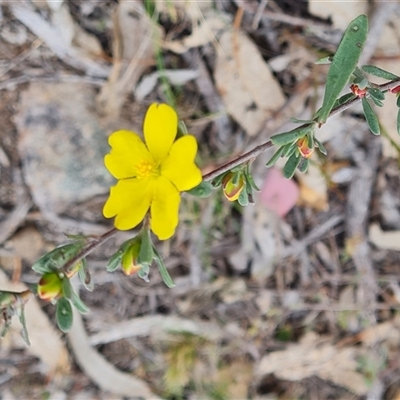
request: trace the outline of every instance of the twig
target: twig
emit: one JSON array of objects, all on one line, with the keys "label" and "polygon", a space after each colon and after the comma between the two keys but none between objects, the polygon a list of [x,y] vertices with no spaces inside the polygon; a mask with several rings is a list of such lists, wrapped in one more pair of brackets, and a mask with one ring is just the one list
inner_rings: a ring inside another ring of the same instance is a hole
[{"label": "twig", "polygon": [[112,229],[108,231],[99,237],[94,239],[75,256],[65,263],[61,269],[67,273],[72,266],[83,259],[93,251],[104,243],[118,232],[116,228],[112,228]]},{"label": "twig", "polygon": [[[203,181],[210,181],[233,168],[245,163],[256,158],[262,153],[269,148],[273,146],[272,141],[268,141],[256,147],[252,150],[225,164],[218,168],[203,176]],[[361,101],[360,97],[348,101],[344,103],[333,109],[330,113],[328,117],[329,118],[344,111],[353,106]],[[380,85],[374,86],[378,89],[382,91],[387,91],[396,87],[400,85],[400,78]],[[311,123],[306,123],[298,127],[300,128],[304,128],[311,125]],[[316,119],[313,120],[317,123]]]},{"label": "twig", "polygon": [[[227,163],[202,177],[204,181],[210,181],[233,168],[253,160],[267,149],[272,147],[273,145],[272,141],[267,141],[248,152]],[[106,241],[117,233],[117,229],[113,228],[102,235],[98,238],[93,240],[74,257],[67,262],[65,264],[61,269],[66,272],[75,264],[81,260]],[[329,115],[331,117],[345,110],[358,103],[361,99],[357,98],[345,103],[333,109]],[[400,85],[400,78],[387,83],[375,86],[384,92]],[[301,127],[305,127],[311,124],[305,124]]]}]

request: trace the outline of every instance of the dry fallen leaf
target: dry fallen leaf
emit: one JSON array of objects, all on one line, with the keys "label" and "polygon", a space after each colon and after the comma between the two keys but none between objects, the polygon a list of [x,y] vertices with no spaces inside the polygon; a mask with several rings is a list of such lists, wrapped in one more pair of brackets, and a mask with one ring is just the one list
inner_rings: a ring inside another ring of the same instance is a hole
[{"label": "dry fallen leaf", "polygon": [[313,376],[317,376],[324,380],[328,380],[351,391],[356,394],[361,396],[368,392],[368,388],[366,380],[363,375],[357,372],[358,364],[357,359],[358,355],[356,347],[338,348],[331,344],[333,342],[332,338],[321,339],[314,332],[308,332],[299,343],[288,345],[287,349],[270,353],[262,358],[256,372],[257,376],[261,378],[266,375],[273,374],[280,379],[292,381],[298,381]]},{"label": "dry fallen leaf", "polygon": [[223,34],[220,39],[214,75],[217,88],[224,102],[228,112],[246,131],[251,137],[259,132],[267,120],[285,104],[285,97],[279,84],[273,75],[268,65],[263,59],[255,44],[243,32],[236,30],[229,30]]},{"label": "dry fallen leaf", "polygon": [[113,66],[107,82],[103,87],[97,98],[98,109],[103,115],[118,116],[123,104],[143,73],[150,65],[154,64],[155,44],[161,35],[161,28],[150,19],[141,3],[124,0],[119,2],[113,18],[114,26],[113,59]]}]

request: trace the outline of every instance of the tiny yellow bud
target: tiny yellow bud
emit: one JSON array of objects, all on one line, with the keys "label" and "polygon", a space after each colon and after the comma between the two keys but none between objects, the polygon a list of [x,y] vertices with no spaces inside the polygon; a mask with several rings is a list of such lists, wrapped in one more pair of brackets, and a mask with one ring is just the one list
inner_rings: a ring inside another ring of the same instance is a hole
[{"label": "tiny yellow bud", "polygon": [[222,180],[222,186],[223,192],[225,196],[228,200],[232,202],[238,199],[245,185],[245,181],[243,176],[241,175],[238,180],[239,181],[235,184],[233,183],[234,173],[230,172],[226,174]]},{"label": "tiny yellow bud", "polygon": [[129,276],[139,271],[142,267],[141,265],[137,263],[137,259],[139,255],[141,244],[141,240],[136,240],[138,241],[134,241],[132,245],[127,249],[122,258],[122,269],[125,275]]},{"label": "tiny yellow bud", "polygon": [[62,293],[62,280],[57,272],[51,272],[43,275],[40,280],[37,287],[38,295],[42,300],[51,301],[59,297]]},{"label": "tiny yellow bud", "polygon": [[313,153],[314,149],[310,149],[308,146],[308,140],[307,136],[305,136],[297,141],[297,145],[300,153],[302,157],[307,158],[311,157],[312,153]]}]

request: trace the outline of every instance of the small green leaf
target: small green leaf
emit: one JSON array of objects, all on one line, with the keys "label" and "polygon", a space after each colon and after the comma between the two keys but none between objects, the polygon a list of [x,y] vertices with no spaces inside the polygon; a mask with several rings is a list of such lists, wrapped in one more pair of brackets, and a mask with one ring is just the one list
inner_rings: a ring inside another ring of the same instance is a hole
[{"label": "small green leaf", "polygon": [[253,188],[254,190],[259,191],[261,191],[260,190],[257,185],[256,185],[253,177],[250,170],[250,164],[246,164],[245,177],[248,185],[246,186],[249,186]]},{"label": "small green leaf", "polygon": [[283,174],[287,179],[291,179],[293,176],[297,167],[299,166],[301,159],[300,155],[296,154],[293,154],[287,161],[283,169]]},{"label": "small green leaf", "polygon": [[81,268],[79,268],[78,272],[78,276],[81,282],[88,291],[93,291],[94,285],[93,281],[92,279],[88,268],[86,259],[82,259],[81,262]]},{"label": "small green leaf", "polygon": [[150,231],[148,227],[142,231],[141,236],[142,240],[141,242],[139,254],[137,260],[137,264],[151,264],[152,261],[154,256],[154,252],[153,245],[151,240]]},{"label": "small green leaf", "polygon": [[213,184],[207,181],[202,181],[199,185],[188,191],[187,192],[188,194],[201,198],[205,198],[209,197],[212,193],[214,188]]},{"label": "small green leaf", "polygon": [[138,272],[138,276],[146,282],[148,283],[149,281],[149,277],[148,277],[150,270],[150,265],[146,263],[140,265],[142,265],[142,267]]},{"label": "small green leaf", "polygon": [[70,303],[67,299],[63,298],[62,298],[58,300],[56,307],[56,318],[57,324],[61,331],[65,333],[69,331],[72,325],[73,319],[73,315],[72,308]]},{"label": "small green leaf", "polygon": [[23,339],[28,346],[30,346],[30,342],[28,334],[28,331],[26,326],[26,322],[24,309],[24,305],[22,305],[18,308],[17,312],[22,328],[21,335]]},{"label": "small green leaf", "polygon": [[378,89],[374,88],[370,88],[367,90],[371,97],[375,97],[377,99],[382,101],[385,100],[385,94],[381,91]]},{"label": "small green leaf", "polygon": [[376,99],[376,98],[372,96],[370,97],[372,101],[373,101],[375,105],[379,107],[383,107],[384,103],[380,100]]},{"label": "small green leaf", "polygon": [[222,185],[222,181],[224,177],[227,174],[225,173],[222,174],[213,179],[211,183],[214,188],[218,188]]},{"label": "small green leaf", "polygon": [[362,98],[362,105],[365,117],[367,122],[370,129],[373,134],[378,135],[380,134],[380,130],[379,123],[378,119],[371,106],[366,98]]},{"label": "small green leaf", "polygon": [[298,167],[298,170],[302,173],[308,172],[307,171],[309,167],[310,163],[309,159],[303,158],[302,158],[300,163]]},{"label": "small green leaf", "polygon": [[397,132],[400,136],[400,107],[397,114]]},{"label": "small green leaf", "polygon": [[368,80],[364,77],[360,78],[356,77],[353,81],[354,84],[358,86],[359,89],[363,89],[367,88],[369,84]]},{"label": "small green leaf", "polygon": [[155,257],[154,257],[158,266],[159,271],[163,281],[168,288],[172,288],[176,286],[172,279],[161,257],[157,251],[155,251]]},{"label": "small green leaf", "polygon": [[122,255],[123,257],[123,252],[120,250],[117,251],[117,252],[113,254],[107,264],[106,268],[108,272],[113,272],[118,268],[121,263]]},{"label": "small green leaf", "polygon": [[334,104],[333,108],[335,108],[347,102],[356,98],[356,96],[352,93],[347,93],[336,100]]},{"label": "small green leaf", "polygon": [[314,123],[314,120],[312,119],[306,120],[298,119],[294,117],[290,118],[290,121],[294,123],[308,124],[313,123]]},{"label": "small green leaf", "polygon": [[240,205],[244,207],[248,206],[249,204],[249,198],[247,190],[247,186],[244,191],[243,189],[240,194],[238,199],[237,200]]},{"label": "small green leaf", "polygon": [[366,73],[385,79],[390,80],[395,80],[399,78],[398,76],[373,65],[366,65],[362,66],[362,68]]},{"label": "small green leaf", "polygon": [[364,15],[360,15],[350,23],[345,32],[334,56],[327,77],[325,92],[322,106],[318,116],[318,123],[325,123],[338,97],[350,78],[356,67],[367,38],[368,26],[368,18]]},{"label": "small green leaf", "polygon": [[79,241],[59,246],[50,252],[41,257],[32,267],[34,271],[42,275],[46,273],[51,272],[56,268],[61,268],[65,263],[76,255],[82,248],[85,242],[81,240]]},{"label": "small green leaf", "polygon": [[72,294],[71,299],[70,299],[72,303],[78,311],[82,314],[86,314],[90,312],[90,310],[84,303],[81,299],[78,294],[73,291]]},{"label": "small green leaf", "polygon": [[272,167],[283,154],[285,149],[285,146],[282,146],[278,148],[278,149],[273,155],[270,160],[266,163],[266,167],[268,168]]},{"label": "small green leaf", "polygon": [[288,145],[287,149],[284,154],[284,156],[289,158],[292,154],[294,154],[298,147],[296,142],[293,143]]},{"label": "small green leaf", "polygon": [[317,147],[322,154],[327,155],[327,151],[323,144],[314,136],[314,141]]},{"label": "small green leaf", "polygon": [[64,298],[70,299],[73,291],[69,278],[65,276],[64,277],[62,280],[62,293]]},{"label": "small green leaf", "polygon": [[321,58],[314,62],[314,64],[321,65],[331,64],[333,60],[333,56],[329,56]]},{"label": "small green leaf", "polygon": [[396,104],[399,109],[400,107],[400,95],[398,96],[397,97]]},{"label": "small green leaf", "polygon": [[316,123],[312,123],[305,126],[301,126],[294,129],[288,132],[281,133],[273,136],[272,135],[271,140],[274,145],[281,146],[289,144],[294,142],[303,137],[310,132],[314,131],[315,129]]}]

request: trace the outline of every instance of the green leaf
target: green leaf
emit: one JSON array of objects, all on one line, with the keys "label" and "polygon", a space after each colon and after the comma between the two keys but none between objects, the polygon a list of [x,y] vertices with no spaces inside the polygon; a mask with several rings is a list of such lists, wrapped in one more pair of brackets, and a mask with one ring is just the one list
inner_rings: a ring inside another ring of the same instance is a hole
[{"label": "green leaf", "polygon": [[79,268],[78,272],[78,276],[81,282],[88,291],[92,291],[94,287],[94,284],[87,266],[87,262],[86,259],[82,259],[81,262],[81,268]]},{"label": "green leaf", "polygon": [[247,164],[246,166],[245,175],[247,186],[249,186],[255,190],[257,191],[261,191],[260,190],[257,185],[256,185],[252,175],[250,171],[250,164]]},{"label": "green leaf", "polygon": [[377,99],[382,101],[385,100],[385,95],[381,90],[374,88],[370,88],[369,87],[368,92],[371,96],[371,97],[375,97]]},{"label": "green leaf", "polygon": [[289,158],[291,155],[295,153],[298,148],[297,144],[295,141],[293,144],[289,144],[286,151],[285,150],[284,156]]},{"label": "green leaf", "polygon": [[323,144],[314,136],[314,141],[317,147],[322,154],[327,155],[327,151]]},{"label": "green leaf", "polygon": [[106,269],[109,272],[113,272],[118,268],[121,263],[122,255],[123,257],[123,252],[120,250],[117,251],[117,252],[113,254],[107,264]]},{"label": "green leaf", "polygon": [[359,78],[358,77],[353,80],[353,83],[358,86],[359,89],[363,89],[367,88],[369,84],[368,80],[365,77]]},{"label": "green leaf", "polygon": [[210,196],[212,194],[214,187],[212,183],[207,181],[202,181],[199,185],[188,191],[187,192],[188,194],[201,198],[206,198]]},{"label": "green leaf", "polygon": [[154,252],[153,245],[151,240],[150,231],[148,227],[145,227],[141,234],[142,241],[141,242],[139,254],[137,259],[137,263],[140,264],[151,264],[152,261],[154,256]]},{"label": "green leaf", "polygon": [[300,163],[298,167],[298,170],[302,173],[308,172],[307,171],[309,167],[310,163],[309,159],[303,158],[302,158]]},{"label": "green leaf", "polygon": [[373,101],[375,105],[379,107],[383,107],[384,103],[380,100],[376,99],[375,97],[371,96],[371,100]]},{"label": "green leaf", "polygon": [[61,331],[65,333],[69,331],[72,325],[73,319],[73,315],[72,308],[70,303],[67,299],[63,298],[62,298],[58,300],[56,307],[56,318],[57,324]]},{"label": "green leaf", "polygon": [[270,160],[266,163],[266,167],[268,168],[272,167],[283,154],[285,149],[285,146],[282,146],[278,148],[278,149],[273,155]]},{"label": "green leaf", "polygon": [[32,267],[34,271],[42,275],[46,273],[51,272],[56,268],[61,268],[65,263],[76,255],[82,248],[84,244],[84,241],[77,241],[79,242],[69,243],[58,247],[41,257]]},{"label": "green leaf", "polygon": [[297,167],[299,166],[301,159],[300,155],[296,154],[293,154],[287,161],[283,169],[283,174],[287,179],[291,179],[293,176]]},{"label": "green leaf", "polygon": [[332,56],[329,56],[321,58],[314,62],[314,64],[321,65],[331,64],[333,59],[333,57]]},{"label": "green leaf", "polygon": [[70,299],[72,295],[73,290],[71,285],[70,280],[68,277],[64,276],[64,277],[62,280],[62,289],[63,297]]},{"label": "green leaf", "polygon": [[397,132],[400,136],[400,108],[399,108],[397,116]]},{"label": "green leaf", "polygon": [[158,266],[159,271],[163,281],[167,287],[171,288],[175,287],[175,284],[172,279],[161,257],[157,251],[155,249],[155,257],[154,257]]},{"label": "green leaf", "polygon": [[400,77],[380,68],[372,65],[365,65],[361,68],[367,73],[384,79],[391,80],[395,80],[399,78]]},{"label": "green leaf", "polygon": [[149,278],[148,276],[150,271],[150,267],[149,264],[144,263],[143,265],[142,263],[142,267],[138,272],[138,276],[146,282],[148,283],[149,282]]},{"label": "green leaf", "polygon": [[322,106],[318,116],[318,123],[325,123],[338,97],[350,78],[356,67],[367,38],[368,24],[368,18],[364,15],[360,15],[350,23],[345,32],[334,56],[328,73],[324,97]]},{"label": "green leaf", "polygon": [[72,303],[78,311],[82,314],[86,314],[90,312],[90,310],[84,303],[81,299],[78,294],[73,291],[70,299]]},{"label": "green leaf", "polygon": [[379,123],[378,119],[371,106],[366,98],[362,98],[362,105],[365,117],[367,122],[370,129],[373,134],[378,135],[380,134],[380,130]]},{"label": "green leaf", "polygon": [[400,107],[400,95],[398,96],[397,97],[396,104],[399,109]]},{"label": "green leaf", "polygon": [[303,126],[298,127],[288,132],[281,133],[273,136],[271,138],[272,143],[275,145],[279,146],[283,146],[294,142],[303,137],[309,133],[314,131],[316,126],[316,125],[315,121],[314,123]]},{"label": "green leaf", "polygon": [[218,188],[222,185],[222,181],[224,177],[227,173],[224,173],[220,175],[213,179],[211,183],[214,188]]},{"label": "green leaf", "polygon": [[347,93],[336,100],[334,104],[333,108],[335,108],[347,102],[356,98],[356,96],[352,93]]},{"label": "green leaf", "polygon": [[24,306],[22,305],[18,308],[17,312],[22,328],[21,335],[23,339],[28,346],[30,346],[30,342],[26,325],[26,321],[25,317]]},{"label": "green leaf", "polygon": [[237,200],[240,205],[244,207],[248,206],[249,204],[249,199],[248,194],[246,188],[240,192],[240,194],[238,200]]}]

